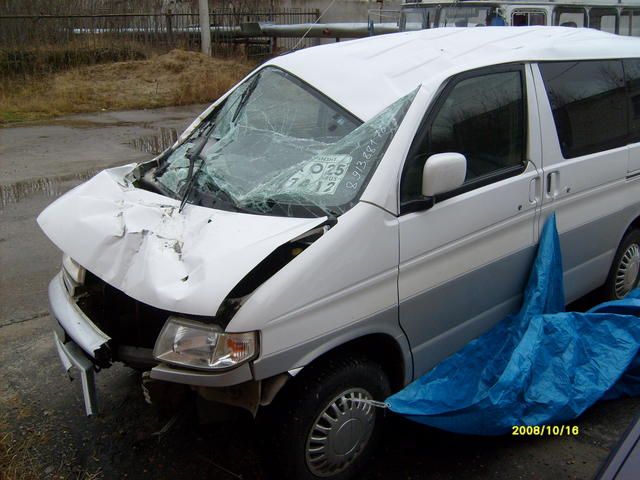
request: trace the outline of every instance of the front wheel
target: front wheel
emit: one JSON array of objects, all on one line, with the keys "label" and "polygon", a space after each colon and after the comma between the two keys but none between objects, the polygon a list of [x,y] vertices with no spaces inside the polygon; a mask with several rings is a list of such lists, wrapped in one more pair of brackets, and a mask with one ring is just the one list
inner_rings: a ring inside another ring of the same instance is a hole
[{"label": "front wheel", "polygon": [[375,448],[380,432],[381,412],[365,400],[384,400],[390,393],[389,380],[381,367],[376,363],[362,357],[347,357],[342,359],[332,359],[320,365],[308,367],[292,382],[269,414],[265,435],[269,444],[267,448],[266,462],[274,478],[285,478],[306,480],[319,479],[345,480],[353,477],[360,470]]},{"label": "front wheel", "polygon": [[628,232],[624,237],[614,257],[613,263],[606,282],[603,288],[606,299],[613,300],[622,299],[633,289],[637,287],[640,279],[640,230],[635,229]]}]

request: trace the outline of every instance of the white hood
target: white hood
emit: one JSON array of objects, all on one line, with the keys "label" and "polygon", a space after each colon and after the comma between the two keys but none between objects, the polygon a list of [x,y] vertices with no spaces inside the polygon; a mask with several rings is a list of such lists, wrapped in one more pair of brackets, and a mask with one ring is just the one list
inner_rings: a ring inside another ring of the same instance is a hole
[{"label": "white hood", "polygon": [[196,315],[214,315],[224,299],[243,277],[276,248],[324,222],[326,218],[291,218],[227,212],[188,204],[179,212],[179,201],[151,192],[135,188],[124,178],[136,165],[127,165],[102,172],[55,201],[40,214],[37,221],[43,231],[57,247],[98,277],[135,299],[161,309]]}]

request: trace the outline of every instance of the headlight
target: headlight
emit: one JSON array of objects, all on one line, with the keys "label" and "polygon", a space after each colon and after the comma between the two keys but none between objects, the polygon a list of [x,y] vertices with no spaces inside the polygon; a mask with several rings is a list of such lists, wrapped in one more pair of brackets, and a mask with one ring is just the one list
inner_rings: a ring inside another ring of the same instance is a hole
[{"label": "headlight", "polygon": [[207,370],[219,370],[234,367],[255,357],[257,352],[257,332],[237,333],[225,333],[219,326],[205,324],[174,316],[170,316],[165,324],[156,342],[154,349],[154,357],[158,360],[172,364]]}]

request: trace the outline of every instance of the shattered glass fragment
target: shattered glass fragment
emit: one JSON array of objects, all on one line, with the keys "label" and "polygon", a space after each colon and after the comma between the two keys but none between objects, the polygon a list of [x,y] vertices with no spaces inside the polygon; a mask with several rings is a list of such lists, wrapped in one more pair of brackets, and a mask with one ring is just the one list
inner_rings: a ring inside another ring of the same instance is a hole
[{"label": "shattered glass fragment", "polygon": [[354,205],[387,148],[414,97],[414,92],[398,100],[366,123],[362,123],[330,100],[296,78],[276,68],[267,67],[236,89],[214,115],[194,131],[193,135],[167,157],[168,166],[162,169],[156,179],[166,189],[178,195],[186,181],[189,165],[186,153],[205,128],[216,122],[202,153],[188,201],[199,205],[264,214],[291,216],[310,216],[339,215]]}]

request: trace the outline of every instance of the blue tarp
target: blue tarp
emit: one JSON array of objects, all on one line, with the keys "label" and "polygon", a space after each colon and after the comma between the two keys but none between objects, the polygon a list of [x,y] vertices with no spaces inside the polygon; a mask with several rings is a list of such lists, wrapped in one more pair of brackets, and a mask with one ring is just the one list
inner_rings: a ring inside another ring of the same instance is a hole
[{"label": "blue tarp", "polygon": [[545,225],[520,312],[508,317],[404,389],[386,400],[392,411],[424,424],[456,433],[490,435],[510,433],[514,425],[546,425],[564,422],[575,418],[600,399],[640,394],[640,362],[637,358],[640,342],[640,289],[636,289],[623,300],[601,304],[585,313],[564,312],[564,298],[561,255],[555,217],[551,216]]}]

